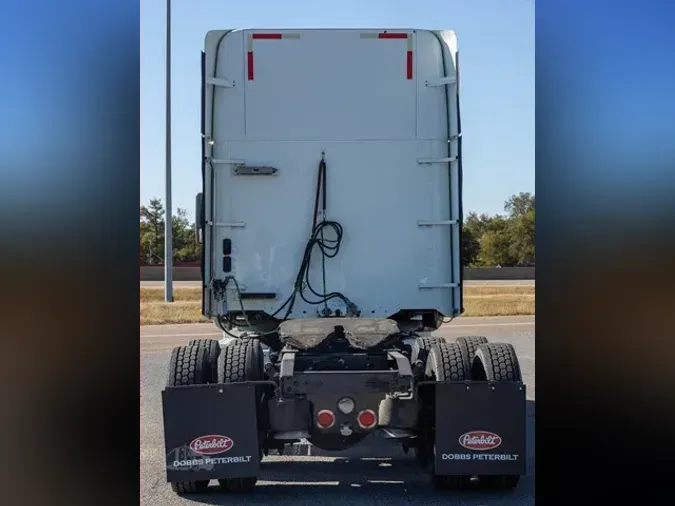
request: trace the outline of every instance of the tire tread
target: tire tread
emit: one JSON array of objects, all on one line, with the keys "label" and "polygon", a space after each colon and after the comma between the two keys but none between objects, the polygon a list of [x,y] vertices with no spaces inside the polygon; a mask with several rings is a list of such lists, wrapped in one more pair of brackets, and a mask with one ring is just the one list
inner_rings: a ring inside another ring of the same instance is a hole
[{"label": "tire tread", "polygon": [[[197,345],[188,345],[173,348],[170,358],[167,376],[167,386],[183,386],[207,383],[210,371],[205,348]],[[171,483],[172,490],[179,495],[198,493],[206,491],[210,480],[200,480],[198,481],[184,481]]]},{"label": "tire tread", "polygon": [[[468,360],[465,348],[456,343],[451,343],[445,342],[433,346],[430,352],[427,365],[427,377],[433,378],[437,381],[463,381],[468,378],[467,369]],[[429,451],[432,464],[431,473],[432,483],[437,490],[461,490],[467,487],[470,483],[471,476],[454,475],[450,476],[441,475],[437,475],[435,471],[435,462]],[[434,435],[436,428],[433,431]],[[433,437],[435,441],[435,435]]]},{"label": "tire tread", "polygon": [[[219,383],[235,383],[262,379],[262,349],[257,339],[242,341],[234,341],[222,349],[217,364],[217,377]],[[242,478],[224,478],[218,480],[223,490],[235,493],[248,493],[253,491],[257,481],[257,477],[244,477]],[[257,392],[261,390],[256,387]]]},{"label": "tire tread", "polygon": [[[522,381],[522,373],[514,347],[508,343],[487,343],[478,345],[473,362],[471,374],[473,378],[495,382],[507,382]],[[478,477],[481,487],[492,490],[510,490],[516,487],[520,479],[520,475],[490,475]]]}]

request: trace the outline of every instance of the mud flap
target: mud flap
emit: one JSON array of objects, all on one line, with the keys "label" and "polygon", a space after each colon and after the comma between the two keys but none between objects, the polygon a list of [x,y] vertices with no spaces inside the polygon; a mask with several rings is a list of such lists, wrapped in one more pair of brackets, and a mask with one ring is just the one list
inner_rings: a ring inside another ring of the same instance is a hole
[{"label": "mud flap", "polygon": [[167,482],[194,481],[227,478],[253,477],[259,475],[260,461],[255,393],[255,385],[239,383],[168,387],[162,392],[166,461]]},{"label": "mud flap", "polygon": [[524,475],[526,466],[526,401],[525,386],[519,382],[499,383],[477,382],[466,383],[446,382],[436,384],[435,411],[436,436],[435,447],[435,472],[439,475]]}]

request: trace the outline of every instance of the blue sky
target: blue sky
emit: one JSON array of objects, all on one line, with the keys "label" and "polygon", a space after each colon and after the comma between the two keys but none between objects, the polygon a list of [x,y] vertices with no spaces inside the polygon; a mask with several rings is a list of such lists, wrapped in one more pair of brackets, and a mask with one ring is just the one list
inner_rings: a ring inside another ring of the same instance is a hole
[{"label": "blue sky", "polygon": [[[461,58],[461,96],[463,139],[464,196],[465,214],[471,211],[494,214],[503,212],[503,203],[511,194],[523,191],[535,192],[535,135],[534,0],[426,0],[418,2],[395,0],[342,1],[338,2],[300,0],[296,1],[172,0],[172,128],[173,208],[182,207],[193,217],[194,197],[200,190],[200,54],[205,33],[212,29],[235,28],[279,28],[326,27],[451,29],[457,32]],[[165,80],[165,0],[141,0],[141,203],[147,203],[151,197],[164,197],[165,149],[164,92]]]}]

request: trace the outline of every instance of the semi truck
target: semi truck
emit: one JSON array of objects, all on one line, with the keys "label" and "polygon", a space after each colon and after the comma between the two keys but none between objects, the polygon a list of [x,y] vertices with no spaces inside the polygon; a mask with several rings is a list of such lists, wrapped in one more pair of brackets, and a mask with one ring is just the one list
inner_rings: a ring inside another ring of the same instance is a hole
[{"label": "semi truck", "polygon": [[177,494],[200,493],[216,480],[225,492],[253,492],[266,456],[300,443],[332,451],[346,450],[376,433],[411,452],[439,491],[475,487],[513,489],[525,471],[525,388],[515,350],[510,344],[490,342],[483,336],[463,336],[451,342],[433,333],[462,313],[462,134],[460,118],[458,44],[454,31],[418,29],[235,29],[208,31],[201,56],[202,190],[197,197],[197,235],[202,247],[202,313],[223,332],[223,340],[196,339],[172,350],[162,399],[167,481]]}]

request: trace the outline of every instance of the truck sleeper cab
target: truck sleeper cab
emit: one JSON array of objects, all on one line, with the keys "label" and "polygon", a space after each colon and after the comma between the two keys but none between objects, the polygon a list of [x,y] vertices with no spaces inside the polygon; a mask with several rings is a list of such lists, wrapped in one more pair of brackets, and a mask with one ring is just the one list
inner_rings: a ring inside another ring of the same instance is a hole
[{"label": "truck sleeper cab", "polygon": [[525,391],[514,347],[474,335],[450,342],[428,333],[462,312],[461,241],[461,137],[457,40],[452,31],[357,29],[262,29],[258,30],[218,30],[207,33],[202,60],[202,192],[198,198],[198,236],[203,242],[203,313],[223,331],[224,340],[195,340],[173,350],[163,399],[167,480],[178,494],[201,492],[215,479],[226,491],[250,491],[264,468],[263,456],[295,444],[311,444],[326,450],[345,450],[376,432],[413,453],[439,490],[463,488],[476,480],[487,487],[513,488],[525,470]]}]

